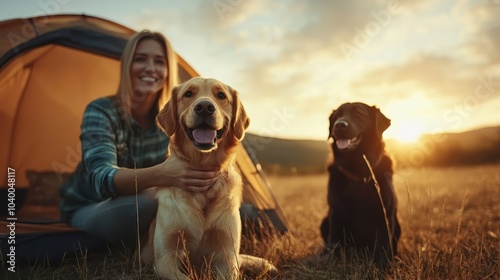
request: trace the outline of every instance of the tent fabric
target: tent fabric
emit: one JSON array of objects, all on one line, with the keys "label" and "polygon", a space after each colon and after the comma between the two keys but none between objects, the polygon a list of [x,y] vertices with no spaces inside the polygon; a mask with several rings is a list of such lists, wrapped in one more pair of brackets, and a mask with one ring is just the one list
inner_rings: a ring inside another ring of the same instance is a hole
[{"label": "tent fabric", "polygon": [[[238,147],[236,159],[236,164],[240,170],[246,170],[245,174],[243,177],[246,185],[255,186],[260,186],[260,188],[244,188],[243,193],[243,202],[251,202],[243,205],[243,207],[248,207],[251,205],[260,211],[256,214],[259,220],[270,222],[278,231],[283,232],[287,231],[287,224],[278,202],[275,196],[270,183],[251,149],[245,145],[245,140],[243,144]],[[274,205],[274,208],[269,208],[269,205]],[[248,229],[251,233],[255,229]],[[250,224],[254,224],[252,221]],[[247,210],[248,212],[252,210]]]},{"label": "tent fabric", "polygon": [[125,40],[135,33],[135,31],[117,23],[101,18],[83,15],[62,14],[60,15],[51,15],[29,18],[21,18],[8,20],[1,23],[0,30],[0,57],[3,57],[5,53],[13,49],[16,51],[16,48],[29,41],[46,33],[63,28],[76,27],[81,27],[93,31],[100,31],[109,35],[115,38],[121,38]]},{"label": "tent fabric", "polygon": [[[81,119],[86,105],[96,98],[115,94],[119,79],[119,58],[127,39],[136,31],[105,19],[84,15],[52,15],[25,19],[12,19],[0,23],[0,170],[15,169],[16,188],[16,236],[24,236],[18,240],[35,240],[39,237],[65,236],[70,243],[72,236],[81,236],[81,232],[59,223],[58,199],[58,187],[76,167],[81,157],[79,138]],[[273,194],[271,187],[258,163],[249,154],[249,150],[240,144],[237,156],[237,164],[244,180],[243,212],[250,213],[246,207],[258,213],[259,219],[267,219],[280,233],[287,230],[286,221]],[[199,74],[178,55],[180,80],[186,80]],[[7,202],[7,172],[0,172],[0,199]],[[9,235],[5,231],[7,222],[4,216],[0,221],[0,244],[4,248],[5,242],[1,240]],[[0,215],[5,215],[5,209],[0,209]]]}]

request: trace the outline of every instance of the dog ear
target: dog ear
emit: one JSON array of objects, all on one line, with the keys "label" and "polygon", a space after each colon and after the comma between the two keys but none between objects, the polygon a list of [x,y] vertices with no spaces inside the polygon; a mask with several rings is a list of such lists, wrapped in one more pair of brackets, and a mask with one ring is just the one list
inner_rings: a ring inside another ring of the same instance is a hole
[{"label": "dog ear", "polygon": [[171,97],[157,116],[156,118],[156,122],[159,127],[170,137],[173,135],[176,129],[176,124],[178,123],[177,116],[177,105],[176,107],[177,100],[177,96],[180,86],[176,86],[172,92]]},{"label": "dog ear", "polygon": [[241,102],[238,97],[238,92],[231,87],[227,86],[229,90],[233,97],[233,114],[231,122],[232,124],[232,128],[235,138],[239,141],[243,139],[245,131],[248,127],[250,123],[250,120]]},{"label": "dog ear", "polygon": [[335,116],[336,110],[333,110],[329,117],[329,132],[328,132],[329,134],[327,140],[328,140],[333,137],[332,132],[333,134],[333,128],[335,120]]},{"label": "dog ear", "polygon": [[386,117],[380,110],[380,109],[374,106],[372,106],[373,110],[375,114],[375,130],[378,136],[381,137],[382,137],[383,132],[390,126],[391,122],[391,120]]}]

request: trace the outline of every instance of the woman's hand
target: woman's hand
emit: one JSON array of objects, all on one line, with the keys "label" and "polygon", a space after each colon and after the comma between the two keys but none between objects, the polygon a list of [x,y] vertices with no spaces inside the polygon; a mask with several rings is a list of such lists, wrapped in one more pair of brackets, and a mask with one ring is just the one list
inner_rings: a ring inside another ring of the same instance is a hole
[{"label": "woman's hand", "polygon": [[169,157],[162,163],[157,166],[161,173],[160,175],[162,182],[159,186],[164,187],[175,186],[193,192],[202,192],[207,190],[218,181],[218,177],[221,173],[220,170],[215,168],[211,169],[201,169],[198,167],[193,166],[187,162],[175,157]]}]

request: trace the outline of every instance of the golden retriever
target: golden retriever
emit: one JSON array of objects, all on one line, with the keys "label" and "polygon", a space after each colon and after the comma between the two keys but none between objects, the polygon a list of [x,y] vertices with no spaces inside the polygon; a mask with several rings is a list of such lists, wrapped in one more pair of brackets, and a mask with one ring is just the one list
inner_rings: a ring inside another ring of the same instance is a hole
[{"label": "golden retriever", "polygon": [[144,263],[154,258],[155,270],[160,277],[170,279],[189,279],[184,267],[186,263],[199,270],[208,267],[215,275],[217,279],[238,279],[239,267],[275,271],[274,266],[266,260],[251,256],[239,254],[241,233],[241,220],[239,210],[242,198],[242,180],[234,164],[235,149],[244,136],[245,131],[249,124],[249,119],[241,103],[235,90],[217,80],[196,77],[174,88],[171,99],[157,116],[157,123],[170,138],[169,149],[170,157],[176,157],[201,167],[220,167],[221,174],[216,183],[205,192],[191,192],[174,186],[162,188],[157,192],[158,206],[157,216],[150,229],[149,237],[141,257]]}]

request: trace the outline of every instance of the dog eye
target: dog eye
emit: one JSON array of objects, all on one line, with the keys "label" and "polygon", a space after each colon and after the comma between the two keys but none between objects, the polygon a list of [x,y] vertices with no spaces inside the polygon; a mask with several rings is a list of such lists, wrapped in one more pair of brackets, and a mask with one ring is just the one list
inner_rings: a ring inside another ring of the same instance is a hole
[{"label": "dog eye", "polygon": [[191,90],[186,91],[183,95],[183,97],[188,97],[186,98],[192,97],[193,93]]},{"label": "dog eye", "polygon": [[221,99],[226,99],[227,98],[225,93],[221,92],[220,91],[217,95],[218,98]]}]

